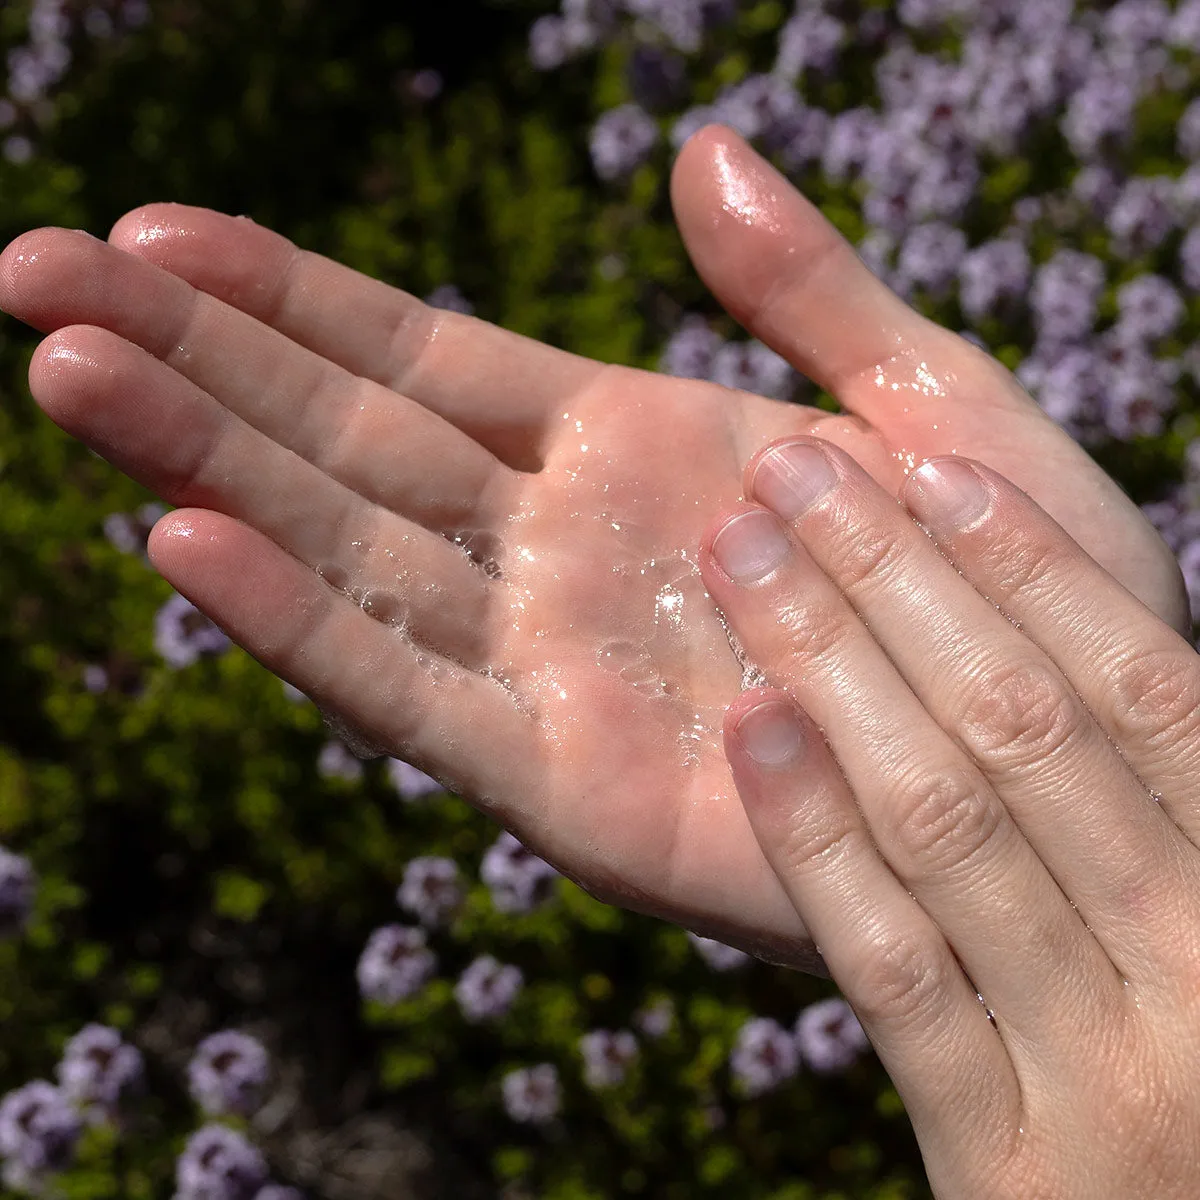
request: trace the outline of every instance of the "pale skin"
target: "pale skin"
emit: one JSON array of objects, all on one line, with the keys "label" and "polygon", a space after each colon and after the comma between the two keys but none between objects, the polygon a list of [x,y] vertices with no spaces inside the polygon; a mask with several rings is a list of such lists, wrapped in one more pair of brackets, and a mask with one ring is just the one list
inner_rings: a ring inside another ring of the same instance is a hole
[{"label": "pale skin", "polygon": [[[831,974],[855,1008],[907,1106],[938,1200],[1185,1200],[1196,1195],[1200,1162],[1200,747],[1200,661],[1190,643],[1144,607],[1020,490],[982,465],[939,457],[912,474],[901,491],[908,513],[845,454],[818,439],[779,442],[750,461],[744,501],[708,531],[701,558],[704,579],[749,651],[771,665],[772,688],[749,689],[730,707],[725,726],[727,752],[751,825],[800,916],[819,941]],[[825,466],[829,487],[802,497],[787,481],[813,484]]]},{"label": "pale skin", "polygon": [[[843,416],[586,360],[462,316],[430,309],[409,295],[301,250],[252,222],[183,206],[149,205],[120,220],[106,244],[71,230],[37,230],[18,239],[0,257],[0,307],[48,334],[30,368],[33,396],[52,419],[176,506],[152,532],[148,553],[159,571],[258,659],[383,750],[427,768],[597,895],[802,968],[820,965],[811,939],[745,819],[721,745],[720,722],[744,675],[696,572],[697,548],[711,514],[739,500],[744,462],[763,444],[790,433],[817,434],[846,450],[893,496],[914,464],[938,452],[977,456],[1017,481],[1164,620],[1183,629],[1188,613],[1179,572],[1168,550],[1125,496],[991,358],[912,312],[874,278],[818,212],[728,130],[709,127],[682,151],[672,180],[676,214],[696,266],[729,313],[842,402]],[[448,539],[471,532],[477,563]]]}]

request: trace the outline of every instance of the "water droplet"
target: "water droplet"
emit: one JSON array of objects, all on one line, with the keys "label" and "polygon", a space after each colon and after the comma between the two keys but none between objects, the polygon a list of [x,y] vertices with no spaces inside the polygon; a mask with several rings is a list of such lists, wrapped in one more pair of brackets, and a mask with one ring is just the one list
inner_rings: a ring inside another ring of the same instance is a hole
[{"label": "water droplet", "polygon": [[316,566],[316,573],[334,590],[345,593],[348,585],[348,574],[343,567],[332,564],[324,564]]},{"label": "water droplet", "polygon": [[469,559],[483,570],[488,577],[494,579],[502,578],[502,564],[505,552],[503,540],[497,535],[487,531],[462,530],[452,535],[451,540],[462,549]]},{"label": "water droplet", "polygon": [[673,585],[667,585],[658,592],[656,599],[656,622],[677,629],[682,626],[684,611],[684,594],[679,588]]},{"label": "water droplet", "polygon": [[400,627],[405,624],[407,616],[407,608],[398,597],[382,590],[364,591],[360,601],[360,605],[364,613],[383,624]]}]

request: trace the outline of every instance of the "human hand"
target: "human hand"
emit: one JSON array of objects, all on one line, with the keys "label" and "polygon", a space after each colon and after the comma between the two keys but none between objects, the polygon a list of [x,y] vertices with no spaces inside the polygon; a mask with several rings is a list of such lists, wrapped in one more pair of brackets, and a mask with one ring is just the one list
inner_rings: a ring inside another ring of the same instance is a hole
[{"label": "human hand", "polygon": [[902,498],[933,539],[849,457],[817,439],[797,439],[757,454],[747,470],[747,503],[707,535],[701,564],[712,595],[777,689],[751,689],[730,707],[724,736],[735,779],[760,843],[908,1106],[935,1194],[942,1200],[1167,1200],[1194,1196],[1200,1172],[1200,811],[1200,661],[1192,647],[1129,594],[1023,493],[994,472],[942,457],[909,476]]},{"label": "human hand", "polygon": [[[952,448],[985,457],[1024,483],[1169,620],[1183,620],[1182,584],[1171,556],[1132,504],[988,357],[915,314],[880,284],[817,212],[730,132],[712,128],[690,141],[674,173],[676,207],[695,262],[729,310],[845,403],[841,416],[570,356],[474,320],[424,307],[410,296],[307,253],[250,222],[179,206],[151,205],[119,221],[107,246],[76,232],[42,229],[19,238],[0,259],[0,306],[49,334],[31,365],[33,395],[55,421],[181,509],[160,521],[148,547],[156,568],[255,656],[385,750],[430,769],[595,893],[795,965],[811,963],[811,945],[744,819],[720,744],[720,718],[744,677],[695,570],[696,545],[711,513],[739,497],[742,464],[762,443],[791,432],[817,433],[841,445],[892,491],[913,459]],[[468,533],[475,564],[446,540]]]}]

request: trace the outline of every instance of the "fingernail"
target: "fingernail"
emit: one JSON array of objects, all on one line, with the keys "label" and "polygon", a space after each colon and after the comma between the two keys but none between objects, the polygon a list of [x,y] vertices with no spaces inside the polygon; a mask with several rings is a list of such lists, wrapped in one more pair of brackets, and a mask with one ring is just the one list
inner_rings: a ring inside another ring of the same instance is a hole
[{"label": "fingernail", "polygon": [[837,474],[825,454],[815,446],[805,443],[795,443],[772,450],[761,460],[754,474],[753,487],[755,497],[786,520],[793,520],[829,491],[837,481]]},{"label": "fingernail", "polygon": [[990,497],[980,478],[973,468],[965,463],[944,459],[923,465],[911,475],[906,486],[906,499],[915,516],[926,524],[948,523],[963,529],[970,527],[986,513],[990,505]]},{"label": "fingernail", "polygon": [[732,519],[720,532],[714,540],[712,551],[714,559],[729,576],[739,583],[749,583],[765,577],[782,562],[790,550],[790,544],[778,521],[769,513],[758,511],[745,513]]},{"label": "fingernail", "polygon": [[737,735],[749,754],[759,765],[775,767],[785,765],[797,757],[802,747],[803,737],[801,726],[791,705],[778,701],[769,701],[751,709],[737,724]]}]

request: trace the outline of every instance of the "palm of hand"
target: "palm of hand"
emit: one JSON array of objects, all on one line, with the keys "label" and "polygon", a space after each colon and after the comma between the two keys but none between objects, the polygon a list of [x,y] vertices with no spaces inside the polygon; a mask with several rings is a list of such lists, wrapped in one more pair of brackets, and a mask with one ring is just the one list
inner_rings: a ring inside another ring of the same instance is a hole
[{"label": "palm of hand", "polygon": [[[245,223],[192,211],[143,210],[118,226],[113,239],[226,303],[197,302],[188,285],[142,274],[153,269],[62,232],[8,251],[0,271],[3,306],[46,331],[76,325],[48,340],[31,373],[36,395],[58,421],[173,502],[201,509],[165,519],[150,546],[158,568],[256,655],[388,752],[415,758],[514,829],[555,864],[598,894],[797,965],[812,962],[812,947],[760,851],[732,786],[717,730],[744,674],[693,566],[702,530],[740,495],[742,467],[759,445],[792,432],[816,433],[837,442],[894,491],[910,462],[953,450],[984,460],[1025,488],[1086,547],[1168,620],[1183,621],[1178,570],[1139,513],[988,357],[915,316],[880,286],[795,193],[769,197],[785,213],[767,229],[745,220],[746,178],[737,211],[721,200],[727,225],[694,218],[716,206],[697,185],[677,207],[696,261],[727,308],[838,397],[851,415],[837,416],[697,383],[589,363],[457,317],[435,317],[410,299],[314,259],[298,265],[286,242]],[[689,146],[676,179],[709,170],[727,183],[737,144],[707,134]],[[819,265],[804,286],[788,286],[779,240],[806,247]],[[403,633],[362,615],[388,616],[386,584],[402,592]],[[137,417],[139,393],[170,417],[155,428]],[[462,539],[478,564],[472,567],[431,533]],[[359,604],[343,604],[310,570],[314,566]],[[258,596],[292,597],[265,620]],[[341,319],[348,303],[362,317],[357,334]],[[141,308],[113,300],[122,293],[145,295]],[[407,545],[424,557],[405,567]],[[230,436],[230,412],[246,423]]]}]

